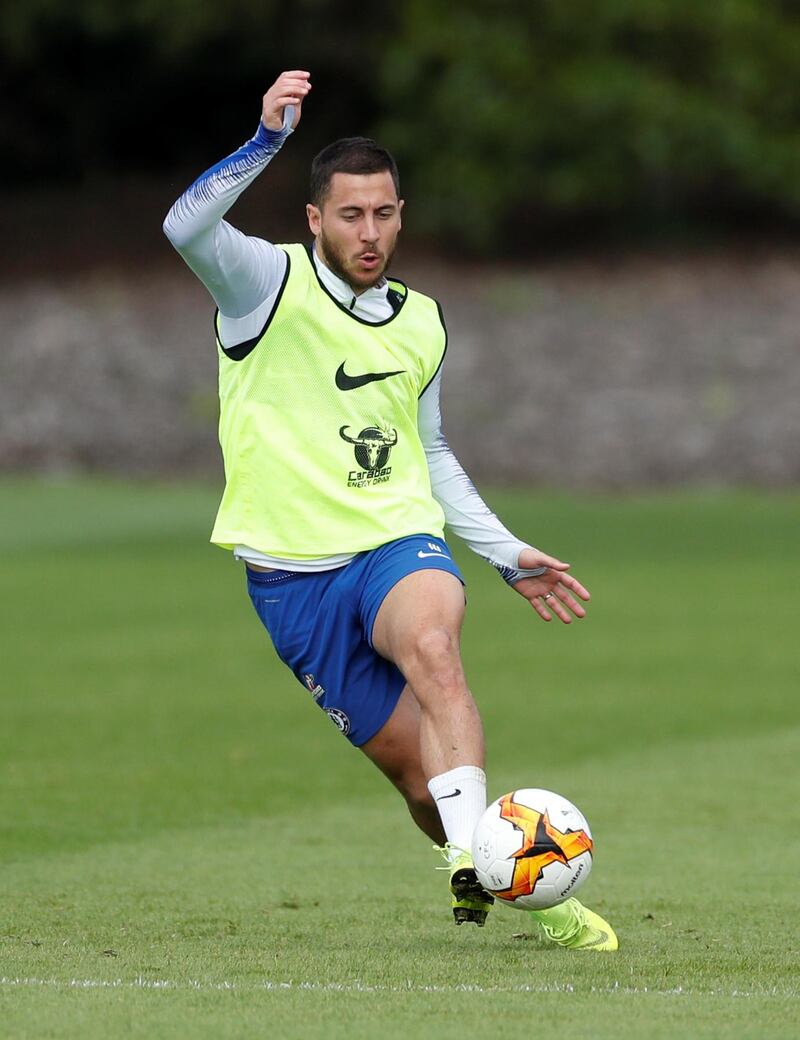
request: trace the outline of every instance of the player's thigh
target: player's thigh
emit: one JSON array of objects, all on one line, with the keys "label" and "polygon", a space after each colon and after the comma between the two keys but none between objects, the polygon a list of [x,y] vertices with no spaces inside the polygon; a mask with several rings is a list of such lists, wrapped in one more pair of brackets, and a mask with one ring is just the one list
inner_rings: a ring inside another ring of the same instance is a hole
[{"label": "player's thigh", "polygon": [[405,684],[405,679],[395,664],[377,653],[365,640],[361,620],[355,608],[343,568],[328,572],[248,572],[248,590],[254,606],[269,634],[279,656],[314,700],[347,739],[356,746],[361,746],[380,731],[392,714]]},{"label": "player's thigh", "polygon": [[460,579],[448,571],[430,569],[414,571],[401,579],[386,595],[377,613],[372,631],[372,644],[379,653],[402,666],[402,662],[422,641],[438,634],[450,640],[454,647],[458,646],[465,608],[464,590]]}]

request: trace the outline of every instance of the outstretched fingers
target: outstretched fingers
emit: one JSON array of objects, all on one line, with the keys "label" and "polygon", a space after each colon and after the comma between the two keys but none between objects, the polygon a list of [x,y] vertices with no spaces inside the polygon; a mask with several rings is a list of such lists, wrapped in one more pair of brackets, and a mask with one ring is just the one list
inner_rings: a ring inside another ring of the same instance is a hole
[{"label": "outstretched fingers", "polygon": [[[592,598],[589,592],[576,578],[568,574],[561,574],[559,584],[563,589],[567,596],[572,599],[570,592],[574,592],[579,598],[587,602]],[[570,603],[570,609],[575,609],[573,608]]]},{"label": "outstretched fingers", "polygon": [[[554,615],[565,624],[571,624],[573,617],[567,608],[567,601],[557,590],[532,598],[531,604],[542,619],[549,622]],[[578,618],[585,616],[585,610],[571,597],[567,597],[575,605],[570,607]]]},{"label": "outstretched fingers", "polygon": [[555,616],[565,624],[570,624],[574,618],[581,619],[586,616],[586,610],[579,600],[589,601],[590,593],[579,581],[568,574],[550,571],[537,580],[535,585],[526,589],[517,588],[526,597],[541,619],[550,622]]},{"label": "outstretched fingers", "polygon": [[554,588],[552,593],[543,598],[544,605],[552,610],[564,624],[570,624],[574,617],[581,619],[586,616],[586,609],[570,593],[564,586],[560,584]]}]

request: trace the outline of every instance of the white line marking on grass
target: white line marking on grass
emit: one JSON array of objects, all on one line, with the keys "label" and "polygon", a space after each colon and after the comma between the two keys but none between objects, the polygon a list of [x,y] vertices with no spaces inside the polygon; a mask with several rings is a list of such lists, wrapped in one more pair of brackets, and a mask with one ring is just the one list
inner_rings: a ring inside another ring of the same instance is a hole
[{"label": "white line marking on grass", "polygon": [[716,989],[697,990],[680,986],[663,989],[646,986],[638,987],[616,983],[605,986],[584,986],[567,983],[526,984],[513,986],[482,986],[478,984],[431,985],[408,982],[402,985],[389,985],[371,984],[355,980],[351,982],[280,981],[264,980],[258,983],[244,984],[227,981],[216,982],[196,980],[177,981],[164,979],[153,979],[137,976],[133,979],[67,979],[1,976],[0,985],[8,987],[37,987],[71,989],[128,989],[213,992],[218,991],[252,992],[267,991],[317,991],[351,993],[475,993],[482,994],[505,993],[530,993],[535,994],[558,993],[635,996],[684,997],[719,997],[744,999],[777,998],[796,1000],[800,997],[800,992],[776,987],[764,990]]}]

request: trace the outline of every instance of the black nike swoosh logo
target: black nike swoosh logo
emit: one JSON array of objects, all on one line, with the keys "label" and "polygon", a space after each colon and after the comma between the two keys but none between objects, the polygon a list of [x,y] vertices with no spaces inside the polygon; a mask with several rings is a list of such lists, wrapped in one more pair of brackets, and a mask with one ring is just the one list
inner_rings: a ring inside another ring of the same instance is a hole
[{"label": "black nike swoosh logo", "polygon": [[460,795],[462,793],[460,789],[456,788],[452,793],[442,796],[441,796],[435,800],[442,800]]},{"label": "black nike swoosh logo", "polygon": [[366,373],[362,375],[351,376],[346,374],[344,368],[345,363],[343,362],[336,371],[335,378],[336,387],[344,391],[356,389],[375,381],[379,381],[400,374],[404,374],[405,370],[374,373]]},{"label": "black nike swoosh logo", "polygon": [[579,948],[586,949],[600,945],[608,941],[609,937],[608,931],[598,930],[598,936],[590,942],[585,943]]}]

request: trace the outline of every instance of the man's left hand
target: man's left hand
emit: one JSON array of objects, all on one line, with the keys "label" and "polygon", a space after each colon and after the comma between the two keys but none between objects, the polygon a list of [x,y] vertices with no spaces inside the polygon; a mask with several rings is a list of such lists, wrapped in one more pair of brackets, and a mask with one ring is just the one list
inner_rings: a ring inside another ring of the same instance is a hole
[{"label": "man's left hand", "polygon": [[520,552],[518,565],[520,569],[529,570],[546,566],[548,570],[538,576],[524,578],[514,584],[512,588],[530,602],[542,620],[549,622],[555,614],[564,624],[570,624],[574,617],[579,619],[585,617],[586,611],[578,599],[588,602],[591,595],[584,586],[568,573],[569,564],[531,548]]}]

